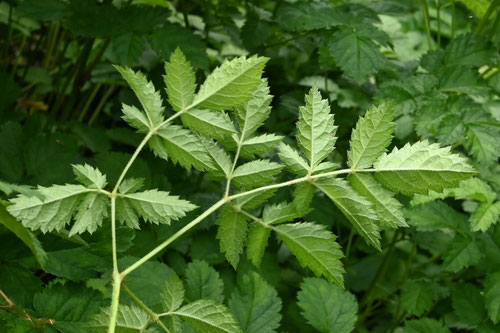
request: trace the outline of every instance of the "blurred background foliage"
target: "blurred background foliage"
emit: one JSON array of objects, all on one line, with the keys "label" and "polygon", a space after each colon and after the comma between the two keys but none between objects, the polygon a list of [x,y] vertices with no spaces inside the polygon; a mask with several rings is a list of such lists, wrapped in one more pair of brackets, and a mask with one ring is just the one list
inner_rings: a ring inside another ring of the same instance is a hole
[{"label": "blurred background foliage", "polygon": [[[73,177],[70,164],[86,163],[99,167],[113,184],[141,137],[121,120],[121,103],[138,104],[112,64],[126,65],[144,71],[157,87],[162,87],[163,63],[178,46],[195,68],[199,82],[225,59],[243,55],[259,54],[270,58],[265,73],[274,96],[272,113],[263,130],[291,136],[305,92],[315,84],[329,100],[340,131],[333,160],[343,166],[352,127],[370,104],[385,99],[396,100],[396,146],[422,139],[439,142],[469,157],[479,173],[476,192],[436,194],[433,198],[417,196],[405,202],[411,228],[383,235],[389,250],[380,254],[364,244],[325,197],[314,200],[315,209],[309,219],[332,227],[346,253],[346,287],[361,300],[358,327],[374,333],[396,329],[406,319],[426,314],[445,319],[451,327],[498,332],[498,317],[490,322],[463,317],[453,306],[463,296],[457,283],[471,282],[474,296],[494,265],[500,264],[500,227],[495,225],[486,232],[471,232],[466,222],[486,217],[497,221],[500,209],[495,197],[500,189],[500,98],[499,52],[500,44],[500,0],[359,0],[355,1],[215,0],[168,1],[164,0],[11,0],[0,2],[0,196],[5,199],[19,193],[29,193],[31,186],[70,182]],[[34,310],[32,300],[45,284],[62,279],[103,292],[110,260],[107,227],[91,235],[70,238],[65,234],[38,235],[48,256],[47,266],[41,270],[30,251],[5,227],[0,226],[0,287],[21,307]],[[225,261],[216,242],[213,218],[179,241],[141,275],[153,274],[166,264],[183,277],[188,261],[201,260],[216,268],[225,285],[223,298],[228,299],[240,277],[252,270],[258,271],[283,299],[282,331],[310,332],[311,328],[300,316],[296,298],[299,282],[310,273],[301,268],[283,245],[275,239],[259,270],[243,259],[236,273]],[[129,171],[132,176],[146,178],[146,187],[174,191],[204,208],[214,202],[223,185],[206,179],[201,172],[184,170],[145,152]],[[183,222],[167,226],[147,226],[141,231],[119,229],[121,255],[139,257],[160,240],[175,232]],[[407,291],[417,289],[428,294],[424,305],[412,305]],[[455,253],[458,259],[443,256],[450,248],[463,246],[468,250]],[[275,200],[291,195],[284,189]]]}]

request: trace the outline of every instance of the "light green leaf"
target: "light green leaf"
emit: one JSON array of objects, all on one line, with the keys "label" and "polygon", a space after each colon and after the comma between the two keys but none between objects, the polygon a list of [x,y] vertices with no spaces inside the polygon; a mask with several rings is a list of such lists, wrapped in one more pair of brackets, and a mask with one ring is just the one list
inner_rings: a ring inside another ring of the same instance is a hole
[{"label": "light green leaf", "polygon": [[276,149],[277,145],[280,143],[283,138],[283,136],[272,134],[261,134],[263,135],[256,136],[248,139],[243,142],[240,153],[244,157],[252,158],[256,155],[266,154]]},{"label": "light green leaf", "polygon": [[238,212],[232,206],[223,206],[217,217],[216,224],[219,226],[216,238],[220,240],[220,245],[221,251],[225,253],[227,259],[235,269],[238,266],[240,255],[243,251],[244,244],[247,237],[247,220],[246,216]]},{"label": "light green leaf", "polygon": [[446,188],[454,187],[458,186],[460,181],[470,177],[476,172],[467,164],[466,160],[458,155],[451,153],[449,148],[440,148],[438,144],[430,144],[426,141],[421,141],[412,145],[408,144],[401,149],[395,148],[391,153],[382,155],[378,161],[374,163],[375,175],[379,181],[392,190],[398,192],[408,195],[415,193],[427,194],[429,190],[440,191]]},{"label": "light green leaf", "polygon": [[122,223],[126,224],[132,228],[138,228],[139,217],[142,217],[146,222],[150,222],[156,224],[170,224],[171,220],[177,220],[185,216],[188,212],[198,207],[188,201],[180,199],[178,196],[170,196],[169,192],[159,191],[154,189],[141,192],[121,194],[117,197],[116,202],[117,219]]},{"label": "light green leaf", "polygon": [[432,308],[433,304],[438,300],[440,286],[434,282],[426,280],[408,280],[403,286],[401,294],[401,303],[402,309],[410,315],[420,316]]},{"label": "light green leaf", "polygon": [[[116,325],[116,331],[122,333],[142,332],[146,327],[149,322],[149,315],[142,309],[134,305],[130,306],[120,304],[118,311]],[[91,328],[97,332],[102,333],[108,332],[110,313],[110,308],[105,308],[97,315],[93,319],[88,325]]]},{"label": "light green leaf", "polygon": [[214,70],[207,78],[200,88],[190,108],[204,108],[216,110],[227,110],[244,105],[252,96],[252,95],[261,82],[261,75],[268,58],[254,56],[250,58],[239,57],[229,61],[226,60],[222,65]]},{"label": "light green leaf", "polygon": [[162,293],[162,311],[169,312],[177,310],[182,304],[184,300],[185,290],[182,282],[175,273],[169,277],[165,283],[165,287]]},{"label": "light green leaf", "polygon": [[11,215],[8,212],[4,206],[0,203],[0,224],[1,224],[16,235],[20,239],[24,242],[25,245],[29,247],[38,262],[42,268],[45,268],[45,264],[47,260],[47,255],[36,235],[27,229]]},{"label": "light green leaf", "polygon": [[471,284],[462,283],[453,286],[451,295],[453,308],[459,320],[459,322],[465,324],[468,329],[477,328],[485,318],[486,316],[485,306],[481,292],[477,287]]},{"label": "light green leaf", "polygon": [[380,234],[376,223],[378,218],[375,212],[372,208],[372,204],[354,191],[345,180],[339,179],[324,179],[314,183],[314,185],[326,194],[353,225],[357,231],[365,240],[369,244],[380,250]]},{"label": "light green leaf", "polygon": [[236,320],[230,312],[228,308],[212,300],[198,300],[198,301],[188,304],[173,313],[189,323],[193,328],[199,332],[208,333],[243,333]]},{"label": "light green leaf", "polygon": [[119,193],[124,194],[137,192],[139,190],[143,188],[145,180],[144,178],[127,178],[120,184],[119,189]]},{"label": "light green leaf", "polygon": [[316,166],[333,151],[336,140],[335,134],[337,128],[334,124],[334,117],[330,112],[330,107],[326,99],[321,99],[321,95],[317,88],[313,86],[305,99],[306,105],[300,107],[299,119],[297,123],[297,141],[302,151],[310,163],[309,171],[314,171]]},{"label": "light green leaf", "polygon": [[450,333],[450,330],[440,322],[435,319],[427,318],[418,319],[406,321],[404,329],[404,333]]},{"label": "light green leaf", "polygon": [[279,326],[281,318],[280,312],[282,305],[281,301],[275,289],[267,283],[264,279],[254,272],[250,272],[250,275],[245,275],[238,284],[238,289],[234,290],[229,301],[229,306],[239,323],[244,333],[274,333]]},{"label": "light green leaf", "polygon": [[490,165],[490,164],[497,163],[500,156],[500,148],[497,140],[500,135],[500,127],[499,127],[472,124],[467,127],[466,139],[467,148],[479,162]]},{"label": "light green leaf", "polygon": [[333,37],[328,44],[328,47],[331,55],[347,76],[359,82],[363,82],[378,71],[383,64],[385,60],[378,48],[373,39],[363,34],[358,33],[358,29],[349,26],[345,26],[333,34]]},{"label": "light green leaf", "polygon": [[267,228],[256,222],[250,224],[247,241],[247,256],[252,262],[256,267],[260,267],[265,250],[267,246],[271,229]]},{"label": "light green leaf", "polygon": [[262,218],[263,222],[269,225],[279,224],[285,222],[293,221],[296,218],[301,217],[297,210],[296,206],[292,203],[283,202],[276,205],[269,205],[265,207],[263,211]]},{"label": "light green leaf", "polygon": [[[55,230],[60,231],[69,223],[76,212],[84,195],[95,190],[88,189],[81,185],[68,185],[55,185],[51,187],[38,187],[38,191],[43,198],[42,200],[36,196],[29,197],[22,195],[10,200],[13,204],[6,209],[25,226],[33,230],[40,230],[45,233]],[[94,226],[88,226],[91,231]]]},{"label": "light green leaf", "polygon": [[204,145],[200,141],[199,137],[194,134],[190,131],[176,125],[170,125],[163,128],[156,133],[164,140],[164,144],[167,151],[174,164],[178,163],[182,166],[189,170],[192,167],[201,171],[206,171],[214,168],[213,162]]},{"label": "light green leaf", "polygon": [[160,136],[156,135],[154,135],[149,139],[148,144],[149,148],[151,149],[155,156],[159,157],[163,159],[168,160],[169,156],[169,151],[168,153],[167,148],[164,141]]},{"label": "light green leaf", "polygon": [[497,272],[488,274],[486,279],[484,283],[484,293],[487,311],[489,316],[493,323],[497,324],[500,320],[500,272]]},{"label": "light green leaf", "polygon": [[209,173],[214,176],[224,179],[230,174],[232,163],[231,159],[227,152],[220,147],[217,143],[210,139],[205,137],[200,137],[200,142],[202,143],[212,160],[214,165],[214,169],[210,170]]},{"label": "light green leaf", "polygon": [[279,173],[283,166],[277,163],[266,160],[255,160],[239,166],[234,171],[232,180],[235,185],[242,188],[253,188],[261,186],[266,185],[274,181],[274,177]]},{"label": "light green leaf", "polygon": [[224,299],[223,293],[224,285],[217,271],[212,267],[208,265],[205,261],[196,260],[188,264],[185,273],[186,287],[186,296],[189,301],[195,301],[201,299],[212,299],[222,303]]},{"label": "light green leaf", "polygon": [[218,111],[194,109],[182,115],[181,119],[184,125],[190,129],[201,134],[212,138],[221,140],[230,136],[236,132],[236,131],[228,115],[223,112]]},{"label": "light green leaf", "polygon": [[148,128],[153,128],[161,124],[164,120],[163,116],[164,108],[162,104],[162,100],[159,92],[155,90],[154,85],[140,72],[134,72],[130,67],[126,67],[114,66],[121,74],[135,93],[141,104],[147,118],[148,124]]},{"label": "light green leaf", "polygon": [[239,208],[242,208],[246,209],[250,208],[254,208],[263,203],[273,196],[277,189],[266,189],[268,190],[263,190],[241,197],[237,198],[234,202],[235,206]]},{"label": "light green leaf", "polygon": [[392,139],[392,134],[395,128],[395,123],[393,123],[394,103],[384,103],[377,106],[372,106],[363,117],[358,120],[356,127],[352,132],[350,144],[350,149],[347,154],[349,167],[356,169],[364,169],[370,167],[377,158],[385,152],[387,147]]},{"label": "light green leaf", "polygon": [[312,184],[304,182],[297,185],[295,190],[293,194],[293,202],[298,213],[302,216],[306,215],[311,210],[310,206],[315,192],[315,188]]},{"label": "light green leaf", "polygon": [[497,222],[500,215],[500,201],[493,203],[483,203],[479,205],[470,217],[472,231],[479,231],[479,230],[484,232],[489,229],[491,225],[495,224]]},{"label": "light green leaf", "polygon": [[80,234],[86,231],[93,233],[97,228],[101,226],[104,219],[108,217],[109,207],[109,199],[101,193],[88,193],[83,196],[74,219],[75,223],[71,229],[69,235]]},{"label": "light green leaf", "polygon": [[266,79],[262,79],[256,90],[254,91],[250,100],[243,106],[237,108],[235,113],[241,134],[241,138],[246,139],[252,135],[263,123],[269,115],[271,110],[270,104],[272,100],[272,96],[269,93],[269,87]]},{"label": "light green leaf", "polygon": [[348,333],[352,331],[357,320],[358,305],[355,297],[350,293],[335,285],[331,284],[324,280],[316,278],[306,278],[301,285],[301,289],[298,294],[298,305],[303,310],[302,314],[310,324],[322,333]]},{"label": "light green leaf", "polygon": [[193,102],[196,88],[196,77],[190,63],[186,59],[180,48],[176,48],[176,50],[171,54],[169,62],[165,62],[165,74],[164,79],[166,87],[166,91],[169,98],[169,102],[175,111],[187,110],[188,106]]},{"label": "light green leaf", "polygon": [[140,110],[134,106],[130,106],[123,103],[122,106],[123,115],[122,118],[132,127],[138,130],[139,133],[148,133],[150,126],[149,121],[145,113]]},{"label": "light green leaf", "polygon": [[378,215],[381,225],[391,228],[406,227],[408,226],[403,215],[403,206],[399,201],[395,199],[393,193],[382,186],[374,179],[372,175],[359,173],[356,173],[349,175],[348,179],[354,189],[361,195],[373,204],[373,208]]},{"label": "light green leaf", "polygon": [[97,168],[94,168],[87,164],[83,165],[72,165],[74,173],[78,182],[85,186],[89,188],[94,188],[101,189],[105,187],[107,183],[106,176],[101,173]]},{"label": "light green leaf", "polygon": [[343,256],[340,246],[336,242],[336,236],[325,229],[325,226],[306,222],[305,223],[283,224],[271,228],[279,234],[281,238],[290,250],[297,258],[303,267],[308,267],[318,276],[323,276],[333,283],[343,286],[343,276],[344,270],[340,260]]},{"label": "light green leaf", "polygon": [[301,157],[297,151],[284,143],[280,143],[279,150],[278,154],[281,160],[285,165],[287,169],[298,176],[304,176],[308,173],[309,167],[306,161]]},{"label": "light green leaf", "polygon": [[476,242],[471,238],[457,235],[451,242],[447,251],[443,257],[443,270],[456,273],[462,269],[466,268],[479,262],[479,261],[483,255]]}]

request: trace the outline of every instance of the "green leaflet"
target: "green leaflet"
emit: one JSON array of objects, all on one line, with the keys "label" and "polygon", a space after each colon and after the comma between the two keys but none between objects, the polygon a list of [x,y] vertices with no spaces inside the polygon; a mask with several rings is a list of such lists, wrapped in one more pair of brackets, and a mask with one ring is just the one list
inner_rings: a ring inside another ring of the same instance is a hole
[{"label": "green leaflet", "polygon": [[185,272],[186,286],[186,298],[190,301],[195,301],[201,299],[212,299],[222,303],[224,299],[223,292],[224,286],[218,272],[212,267],[208,265],[205,261],[196,260],[188,264]]},{"label": "green leaflet", "polygon": [[163,139],[164,146],[168,152],[170,157],[174,163],[178,163],[182,166],[189,170],[192,167],[201,171],[206,171],[214,168],[213,162],[204,145],[200,141],[199,137],[190,131],[183,128],[177,125],[170,125],[163,128],[156,133]]},{"label": "green leaflet", "polygon": [[76,177],[76,180],[86,187],[91,188],[103,189],[107,185],[106,176],[101,173],[98,169],[94,168],[87,164],[83,165],[72,165],[74,173]]},{"label": "green leaflet", "polygon": [[372,106],[366,113],[364,117],[360,118],[356,125],[356,127],[351,134],[350,149],[347,154],[348,158],[348,165],[354,169],[364,169],[370,167],[381,154],[385,152],[387,147],[391,141],[395,125],[392,121],[393,117],[394,107],[392,103],[385,103],[378,106]]},{"label": "green leaflet", "polygon": [[466,325],[469,329],[478,327],[486,316],[485,306],[482,294],[480,289],[473,285],[468,283],[462,283],[454,286],[451,290],[452,302],[454,311],[458,317],[460,322]]},{"label": "green leaflet", "polygon": [[169,98],[169,102],[175,111],[187,110],[188,106],[193,102],[196,88],[196,79],[195,74],[191,66],[180,49],[176,47],[176,50],[171,54],[169,62],[165,62],[165,73],[164,80],[167,94]]},{"label": "green leaflet", "polygon": [[[147,127],[151,129],[161,124],[164,120],[163,116],[164,110],[161,97],[159,93],[155,88],[151,82],[147,80],[145,76],[140,72],[134,72],[131,68],[126,67],[114,66],[124,78],[135,93],[141,104],[147,118]],[[136,124],[143,121],[138,119],[133,123]],[[126,113],[127,118],[132,116],[132,113]],[[137,112],[133,115],[138,116]]]},{"label": "green leaflet", "polygon": [[272,134],[262,134],[264,135],[255,136],[244,141],[241,147],[241,155],[245,157],[253,158],[255,155],[259,155],[268,153],[276,149],[276,148],[283,138],[284,137]]},{"label": "green leaflet", "polygon": [[238,288],[233,292],[229,301],[229,307],[240,324],[242,330],[246,333],[274,333],[279,326],[281,318],[280,312],[282,303],[275,289],[271,286],[261,277],[256,272],[252,272],[244,276],[238,284]]},{"label": "green leaflet", "polygon": [[336,139],[335,135],[337,127],[334,124],[334,118],[330,111],[330,107],[327,100],[321,99],[321,95],[317,88],[313,87],[305,99],[306,105],[300,107],[299,119],[297,123],[297,140],[300,147],[310,164],[309,170],[314,171],[318,164],[333,151]]},{"label": "green leaflet", "polygon": [[343,276],[344,270],[340,260],[343,256],[340,246],[335,242],[336,236],[326,230],[324,226],[306,222],[305,223],[285,224],[279,225],[272,228],[279,234],[281,238],[290,250],[297,258],[303,267],[308,267],[318,276],[323,276],[331,282],[343,287]]},{"label": "green leaflet", "polygon": [[[6,208],[12,215],[23,223],[23,225],[33,230],[40,230],[45,233],[55,230],[59,231],[65,228],[70,222],[72,218],[77,212],[81,212],[79,216],[82,218],[86,216],[82,213],[88,210],[87,208],[88,200],[86,203],[82,202],[85,195],[97,191],[92,189],[88,189],[81,185],[68,185],[55,185],[51,187],[38,187],[38,191],[43,198],[43,200],[35,196],[29,197],[22,195],[10,200],[14,204]],[[103,215],[101,219],[95,220],[80,219],[77,227],[71,233],[80,233],[86,231],[93,232],[102,222]],[[103,194],[94,193],[99,196],[103,196]]]},{"label": "green leaflet", "polygon": [[326,179],[315,182],[314,185],[327,195],[335,204],[339,209],[353,225],[360,235],[364,238],[367,243],[372,245],[379,250],[381,249],[380,244],[380,237],[379,230],[377,226],[378,217],[372,208],[372,204],[353,190],[344,179]]},{"label": "green leaflet", "polygon": [[427,318],[421,318],[419,319],[410,320],[405,323],[404,332],[407,333],[424,333],[422,332],[431,333],[450,333],[450,330],[439,321],[435,319]]},{"label": "green leaflet", "polygon": [[497,222],[500,215],[500,201],[493,203],[484,203],[479,205],[470,218],[471,223],[472,231],[484,231],[488,230],[491,226]]},{"label": "green leaflet", "polygon": [[456,272],[475,264],[480,260],[483,255],[476,242],[471,237],[457,236],[453,239],[447,251],[443,257],[443,268],[445,271]]},{"label": "green leaflet", "polygon": [[374,37],[370,35],[366,35],[360,32],[359,28],[347,27],[343,27],[333,34],[333,38],[329,41],[328,48],[331,55],[347,76],[351,77],[359,82],[363,82],[378,71],[383,64],[385,60],[374,41]]},{"label": "green leaflet", "polygon": [[421,141],[412,145],[408,144],[401,149],[395,148],[391,153],[382,155],[374,164],[375,174],[376,178],[386,186],[396,192],[400,192],[407,195],[418,193],[426,194],[430,190],[441,191],[447,188],[454,187],[458,185],[460,181],[470,177],[476,172],[469,166],[464,158],[450,152],[450,148],[442,148],[437,144],[430,144],[426,141]]},{"label": "green leaflet", "polygon": [[251,136],[263,123],[268,117],[271,111],[270,104],[272,100],[272,97],[269,93],[269,87],[266,79],[262,79],[260,83],[253,93],[250,99],[244,106],[237,108],[235,113],[242,139],[244,140]]},{"label": "green leaflet", "polygon": [[359,173],[356,173],[349,175],[348,179],[355,191],[357,191],[360,195],[364,197],[373,204],[373,208],[376,212],[379,218],[379,220],[382,226],[391,228],[406,227],[408,226],[406,222],[402,211],[403,207],[399,201],[394,198],[394,193],[388,190],[378,183],[372,175]]},{"label": "green leaflet", "polygon": [[239,262],[240,255],[243,251],[244,244],[247,238],[247,217],[244,215],[238,212],[231,206],[223,206],[218,215],[216,222],[219,227],[216,238],[220,240],[220,245],[221,251],[225,253],[227,259],[236,270]]},{"label": "green leaflet", "polygon": [[439,299],[440,286],[434,282],[426,280],[408,280],[402,288],[401,297],[401,303],[402,309],[406,311],[408,314],[413,315],[420,316],[432,308],[433,304]]},{"label": "green leaflet", "polygon": [[[127,332],[141,332],[145,329],[149,322],[149,315],[141,308],[134,305],[130,306],[124,305],[120,305],[118,309],[117,322],[116,326],[118,331]],[[92,319],[88,326],[97,332],[102,333],[108,332],[110,309],[106,308],[101,310],[101,312]]]},{"label": "green leaflet", "polygon": [[185,216],[188,212],[198,207],[188,201],[180,199],[176,196],[169,195],[169,192],[159,191],[155,189],[142,192],[120,194],[116,200],[117,214],[117,218],[121,223],[125,223],[132,228],[139,228],[139,217],[142,217],[146,222],[150,222],[156,224],[170,224],[171,220],[177,220]]},{"label": "green leaflet", "polygon": [[212,300],[199,300],[197,301],[186,305],[172,313],[172,314],[180,317],[191,325],[199,332],[214,333],[243,333],[236,320],[230,312],[228,308]]},{"label": "green leaflet", "polygon": [[190,129],[198,133],[212,138],[221,140],[230,136],[236,132],[231,120],[224,112],[207,110],[194,109],[182,115],[181,119],[184,125]]},{"label": "green leaflet", "polygon": [[328,333],[332,332],[347,333],[351,332],[354,328],[357,318],[358,306],[355,296],[336,285],[330,284],[324,280],[316,278],[306,278],[301,285],[301,289],[298,294],[298,305],[303,310],[302,314],[311,325],[321,332]]},{"label": "green leaflet", "polygon": [[176,274],[172,274],[165,283],[165,287],[162,293],[162,311],[169,312],[177,310],[182,304],[184,300],[185,290],[182,282]]},{"label": "green leaflet", "polygon": [[489,273],[484,283],[485,291],[485,296],[486,308],[488,312],[489,318],[496,324],[500,322],[500,275],[499,271],[494,273]]},{"label": "green leaflet", "polygon": [[232,179],[235,185],[242,188],[253,188],[265,185],[273,182],[275,176],[279,173],[282,168],[282,166],[277,163],[266,160],[255,160],[244,164],[237,167],[234,171]]},{"label": "green leaflet", "polygon": [[271,229],[267,228],[256,222],[250,224],[247,240],[246,247],[247,256],[256,267],[260,267],[268,242],[269,237],[270,235]]},{"label": "green leaflet", "polygon": [[301,157],[297,151],[286,144],[282,142],[279,147],[279,156],[281,160],[286,167],[290,171],[298,176],[305,176],[309,169],[307,162]]},{"label": "green leaflet", "polygon": [[219,67],[214,70],[207,78],[200,88],[189,108],[206,108],[216,110],[227,110],[241,106],[249,100],[261,81],[261,76],[264,66],[268,58],[254,56],[247,59],[243,57],[236,58],[230,61],[226,61]]}]

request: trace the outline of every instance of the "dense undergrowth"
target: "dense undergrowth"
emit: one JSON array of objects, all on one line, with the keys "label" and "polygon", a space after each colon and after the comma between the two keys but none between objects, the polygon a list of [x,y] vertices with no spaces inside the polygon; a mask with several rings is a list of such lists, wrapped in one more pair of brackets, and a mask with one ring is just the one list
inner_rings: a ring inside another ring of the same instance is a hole
[{"label": "dense undergrowth", "polygon": [[500,332],[500,204],[496,197],[500,189],[500,73],[500,1],[409,0],[351,1],[173,1],[13,0],[0,3],[0,251],[0,331],[5,332],[340,332]]}]

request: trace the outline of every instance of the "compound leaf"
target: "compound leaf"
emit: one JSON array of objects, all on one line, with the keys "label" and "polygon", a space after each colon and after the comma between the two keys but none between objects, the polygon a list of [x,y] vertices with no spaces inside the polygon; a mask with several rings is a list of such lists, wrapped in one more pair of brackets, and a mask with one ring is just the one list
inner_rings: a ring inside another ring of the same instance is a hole
[{"label": "compound leaf", "polygon": [[500,215],[500,201],[493,203],[483,203],[479,205],[470,217],[471,225],[473,231],[484,231],[488,230],[490,226],[496,223]]},{"label": "compound leaf", "polygon": [[83,196],[74,219],[75,221],[69,235],[80,234],[86,231],[93,233],[100,226],[101,226],[104,218],[108,217],[109,207],[109,199],[101,193],[88,193]]},{"label": "compound leaf", "polygon": [[474,239],[468,237],[460,236],[456,236],[450,244],[448,249],[443,258],[443,270],[457,273],[456,272],[475,264],[481,259],[482,253]]},{"label": "compound leaf", "polygon": [[494,272],[496,273],[489,274],[486,279],[484,285],[484,291],[486,306],[490,319],[496,324],[500,321],[500,272]]},{"label": "compound leaf", "polygon": [[234,171],[232,179],[235,185],[239,187],[246,188],[252,188],[268,184],[273,182],[275,176],[279,173],[282,168],[280,164],[266,160],[256,160],[244,164],[237,167]]},{"label": "compound leaf", "polygon": [[255,222],[251,224],[249,229],[247,241],[247,256],[252,262],[256,267],[260,267],[265,250],[267,246],[270,233],[271,229],[265,227],[260,224]]},{"label": "compound leaf", "polygon": [[209,137],[221,140],[230,136],[236,132],[235,128],[230,119],[224,112],[208,110],[204,110],[194,109],[182,115],[181,119],[184,125],[192,130]]},{"label": "compound leaf", "polygon": [[175,273],[169,277],[165,283],[165,287],[162,293],[162,308],[165,312],[169,312],[177,310],[182,304],[184,300],[185,290],[182,282]]},{"label": "compound leaf", "polygon": [[85,186],[89,188],[94,188],[101,189],[105,187],[107,183],[106,176],[101,173],[97,168],[94,168],[87,164],[83,165],[72,165],[74,173],[78,182]]},{"label": "compound leaf", "polygon": [[274,150],[284,137],[273,134],[263,134],[261,135],[252,137],[244,141],[241,147],[241,155],[245,157],[253,158],[255,155],[259,155],[268,153]]},{"label": "compound leaf", "polygon": [[271,109],[270,104],[272,100],[272,96],[268,93],[270,92],[267,79],[262,79],[256,90],[253,93],[251,99],[246,102],[245,105],[236,109],[236,117],[239,127],[242,140],[246,139],[256,131],[260,127],[270,114]]},{"label": "compound leaf", "polygon": [[440,322],[435,319],[427,318],[419,318],[421,319],[410,320],[405,323],[404,332],[407,333],[450,333],[450,330]]},{"label": "compound leaf", "polygon": [[[149,315],[142,309],[134,305],[131,306],[120,304],[118,310],[116,324],[116,328],[118,332],[142,332],[149,323]],[[103,333],[108,332],[110,313],[110,308],[106,308],[96,315],[88,325],[89,327],[98,332]]]},{"label": "compound leaf", "polygon": [[282,142],[279,147],[279,152],[278,154],[281,160],[285,165],[288,170],[295,174],[299,176],[304,176],[308,173],[309,167],[306,161],[301,157],[297,151],[286,144]]}]

